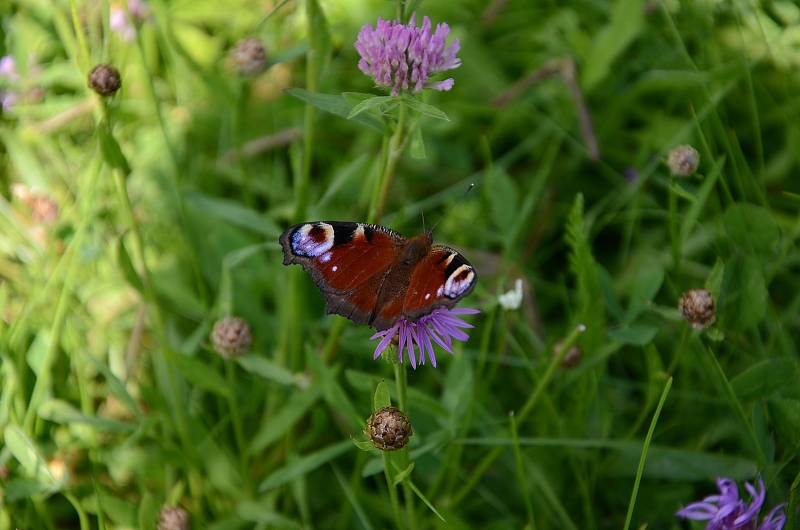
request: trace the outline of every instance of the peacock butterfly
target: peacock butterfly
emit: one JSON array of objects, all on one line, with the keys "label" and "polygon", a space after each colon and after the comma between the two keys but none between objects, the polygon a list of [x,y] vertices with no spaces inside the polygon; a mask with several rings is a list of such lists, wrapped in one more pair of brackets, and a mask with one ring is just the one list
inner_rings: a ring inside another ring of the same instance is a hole
[{"label": "peacock butterfly", "polygon": [[298,224],[286,229],[279,239],[284,255],[283,265],[299,264],[309,273],[325,299],[327,312],[341,315],[357,323],[366,323],[380,331],[389,328],[400,319],[416,320],[441,307],[450,308],[473,290],[478,276],[467,260],[455,250],[443,245],[433,245],[431,232],[427,231],[413,238],[407,238],[383,226],[352,222],[318,221]]}]

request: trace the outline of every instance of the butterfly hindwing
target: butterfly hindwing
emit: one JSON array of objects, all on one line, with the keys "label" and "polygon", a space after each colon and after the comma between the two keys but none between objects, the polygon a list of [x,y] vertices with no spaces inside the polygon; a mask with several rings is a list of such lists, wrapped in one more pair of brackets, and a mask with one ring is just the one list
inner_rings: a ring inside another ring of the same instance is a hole
[{"label": "butterfly hindwing", "polygon": [[405,297],[403,305],[403,314],[405,318],[414,319],[428,314],[438,307],[452,307],[461,299],[471,292],[477,281],[477,276],[471,264],[458,252],[446,246],[440,245],[433,245],[425,258],[414,268]]},{"label": "butterfly hindwing", "polygon": [[358,323],[368,323],[377,303],[377,294],[386,274],[398,255],[398,248],[405,241],[402,236],[384,227],[353,222],[319,221],[295,225],[286,230],[279,239],[284,251],[284,264],[300,264],[309,273],[326,300],[328,312],[344,316]]}]

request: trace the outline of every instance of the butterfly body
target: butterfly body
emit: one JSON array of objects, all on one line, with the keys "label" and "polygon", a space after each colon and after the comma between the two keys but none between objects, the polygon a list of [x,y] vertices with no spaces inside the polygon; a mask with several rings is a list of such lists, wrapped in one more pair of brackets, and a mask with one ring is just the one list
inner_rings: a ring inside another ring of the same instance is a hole
[{"label": "butterfly body", "polygon": [[379,330],[387,329],[400,319],[415,320],[440,307],[451,307],[472,291],[477,280],[474,269],[458,252],[446,246],[433,244],[429,231],[409,239],[383,226],[351,222],[318,221],[298,224],[287,229],[279,238],[284,254],[283,264],[300,264],[309,273],[326,300],[326,312],[342,315],[358,323],[365,323]]}]

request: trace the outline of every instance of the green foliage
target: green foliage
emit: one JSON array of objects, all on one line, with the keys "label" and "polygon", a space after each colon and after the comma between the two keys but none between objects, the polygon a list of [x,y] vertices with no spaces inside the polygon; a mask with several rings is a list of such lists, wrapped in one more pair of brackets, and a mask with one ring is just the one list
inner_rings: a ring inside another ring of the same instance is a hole
[{"label": "green foliage", "polygon": [[[162,506],[181,505],[195,528],[455,528],[519,529],[682,528],[675,509],[714,492],[715,477],[766,480],[766,508],[787,501],[788,528],[798,528],[800,444],[800,258],[798,122],[800,11],[793,2],[588,2],[443,2],[356,0],[146,2],[151,10],[128,36],[110,28],[109,16],[122,2],[16,0],[0,4],[0,56],[13,56],[17,73],[0,78],[0,302],[0,528],[154,529]],[[283,266],[278,236],[290,224],[315,219],[374,221],[410,236],[422,232],[422,214],[436,241],[460,250],[481,276],[476,289],[461,305],[482,309],[450,355],[436,345],[437,367],[402,364],[407,384],[395,381],[394,360],[373,359],[372,330],[326,314],[321,295],[303,271]],[[362,25],[414,12],[448,24],[462,44],[452,90],[392,96],[360,72],[353,44]],[[384,455],[363,437],[365,418],[390,402],[406,411],[414,429],[406,449]],[[246,353],[230,360],[214,353],[209,336],[215,321],[232,314],[249,322],[253,341]],[[677,309],[683,291],[707,287],[716,299],[716,322],[703,330],[691,328]],[[266,47],[266,71],[244,78],[233,70],[229,50],[250,35]],[[86,86],[87,71],[99,62],[114,64],[123,75],[120,92],[102,100]],[[664,163],[671,149],[688,142],[700,152],[700,165],[693,177],[673,178]],[[497,299],[522,279],[521,307],[508,310]],[[558,350],[567,340],[581,352]]]}]

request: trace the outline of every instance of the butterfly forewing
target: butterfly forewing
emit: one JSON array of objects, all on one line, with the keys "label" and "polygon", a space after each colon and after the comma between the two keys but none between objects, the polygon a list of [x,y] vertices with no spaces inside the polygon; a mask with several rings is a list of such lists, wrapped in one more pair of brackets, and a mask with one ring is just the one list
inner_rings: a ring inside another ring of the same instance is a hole
[{"label": "butterfly forewing", "polygon": [[328,312],[339,314],[359,323],[367,323],[375,307],[377,293],[384,277],[396,258],[398,246],[403,245],[404,237],[384,227],[353,222],[319,221],[295,225],[286,230],[279,239],[284,251],[284,264],[300,264],[309,273],[326,300]]}]

